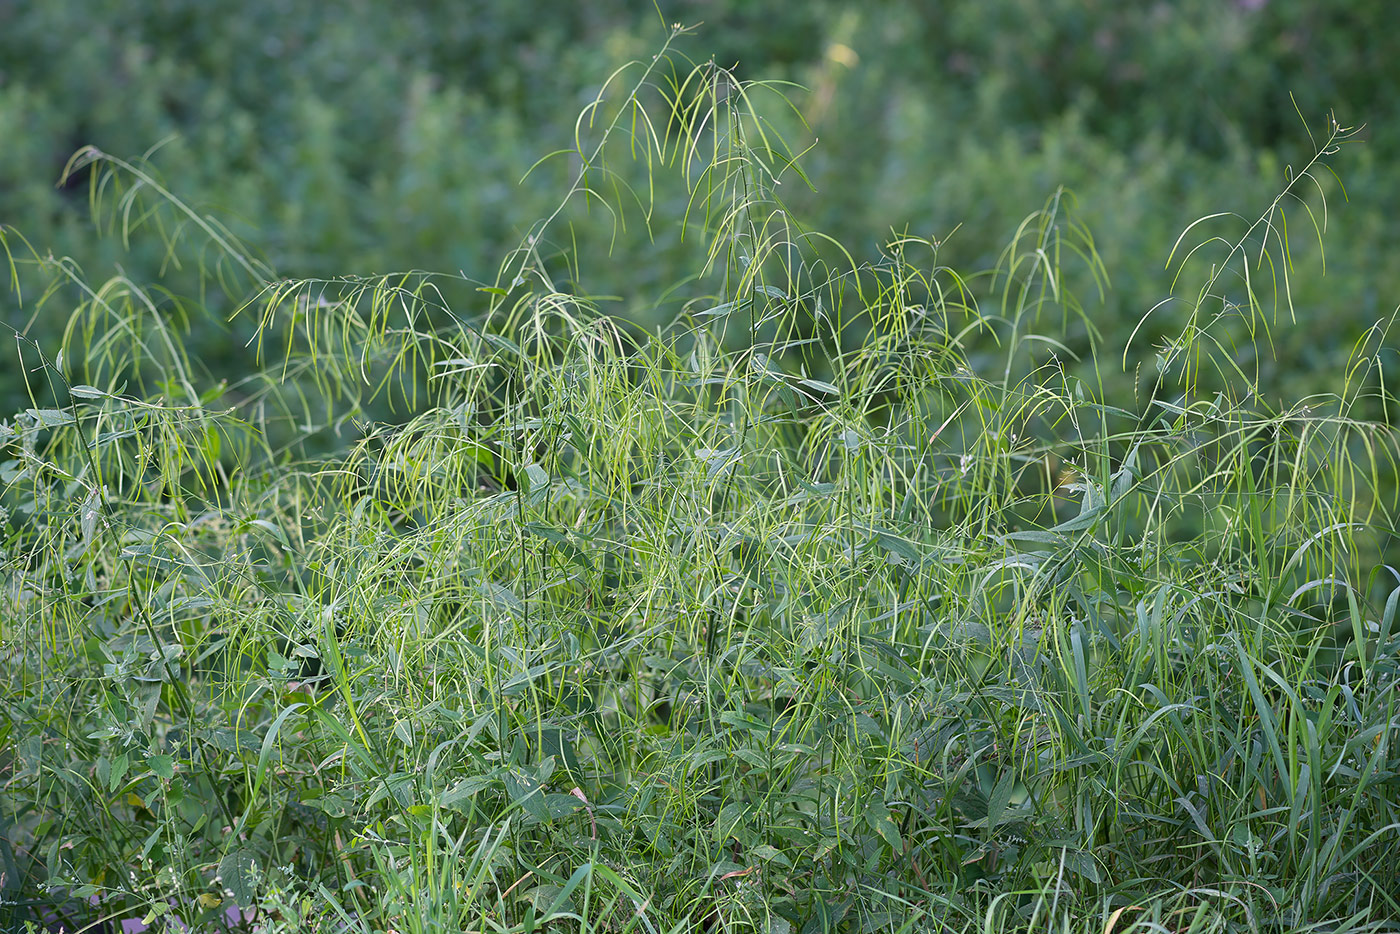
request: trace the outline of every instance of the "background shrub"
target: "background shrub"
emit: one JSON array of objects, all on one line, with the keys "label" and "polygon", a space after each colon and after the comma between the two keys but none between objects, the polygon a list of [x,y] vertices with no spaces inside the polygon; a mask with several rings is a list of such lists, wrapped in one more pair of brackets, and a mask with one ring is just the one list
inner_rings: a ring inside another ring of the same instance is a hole
[{"label": "background shrub", "polygon": [[[1348,181],[1345,225],[1331,237],[1330,276],[1309,262],[1293,284],[1299,322],[1266,385],[1285,379],[1320,385],[1369,324],[1393,307],[1398,282],[1386,249],[1396,238],[1395,103],[1387,92],[1398,56],[1385,2],[1317,4],[1291,0],[1117,4],[1073,0],[850,4],[697,2],[665,6],[667,18],[706,25],[682,50],[736,68],[742,77],[793,79],[809,88],[794,98],[820,142],[805,166],[816,191],[787,198],[811,223],[847,243],[878,247],[895,229],[948,240],[945,256],[972,269],[993,265],[1006,230],[1063,184],[1074,190],[1114,287],[1093,315],[1105,335],[1131,329],[1161,291],[1132,260],[1173,241],[1182,219],[1213,211],[1226,194],[1270,198],[1282,174],[1312,153],[1305,125],[1318,132],[1328,111],[1371,128],[1341,167]],[[289,0],[259,0],[234,7],[170,1],[132,8],[118,3],[57,1],[0,6],[0,123],[8,143],[0,167],[0,222],[19,228],[40,249],[73,258],[91,277],[119,265],[138,284],[153,281],[167,259],[158,241],[128,249],[90,235],[84,173],[52,188],[71,153],[87,143],[123,158],[151,152],[152,166],[173,193],[226,222],[282,276],[322,276],[425,269],[490,279],[502,244],[515,241],[521,219],[539,216],[564,176],[550,167],[520,183],[523,168],[567,138],[586,86],[618,60],[651,54],[657,14],[648,4],[353,3],[332,8]],[[686,249],[637,236],[592,238],[579,255],[594,295],[633,294],[646,282],[648,298],[608,307],[635,320],[693,267]],[[193,319],[193,355],[216,375],[245,371],[247,328],[224,329],[231,302],[201,292],[197,262],[160,279],[176,295],[200,294],[210,314]],[[31,321],[8,304],[4,321],[53,346],[63,316],[49,313]],[[18,369],[7,367],[0,393],[12,406],[24,398]]]}]

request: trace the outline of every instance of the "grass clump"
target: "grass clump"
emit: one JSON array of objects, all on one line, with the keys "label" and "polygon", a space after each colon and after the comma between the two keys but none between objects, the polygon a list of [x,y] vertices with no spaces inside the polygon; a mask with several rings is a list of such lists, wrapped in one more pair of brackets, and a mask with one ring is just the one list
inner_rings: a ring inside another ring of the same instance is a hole
[{"label": "grass clump", "polygon": [[[109,915],[223,924],[232,905],[258,930],[686,931],[1003,930],[1386,930],[1395,926],[1397,574],[1381,563],[1392,542],[1396,440],[1384,378],[1388,321],[1363,337],[1332,393],[1278,403],[1259,393],[1256,365],[1287,321],[1291,218],[1321,215],[1319,173],[1350,133],[1334,123],[1279,200],[1238,231],[1192,224],[1172,255],[1174,297],[1153,313],[1157,367],[1139,398],[1107,398],[1096,374],[1123,358],[1063,278],[1108,285],[1093,239],[1059,191],[1017,229],[994,269],[964,276],[940,262],[941,241],[899,236],[865,261],[793,219],[778,192],[803,181],[779,86],[745,83],[710,63],[690,68],[668,43],[654,59],[618,70],[586,109],[563,159],[575,178],[557,210],[534,225],[467,309],[442,302],[438,275],[267,282],[240,312],[256,319],[264,368],[239,383],[208,387],[181,348],[178,303],[118,279],[94,290],[62,263],[43,308],[80,289],[62,355],[19,341],[35,403],[1,425],[4,532],[4,851],[12,914],[44,889]],[[650,333],[604,314],[571,250],[576,231],[601,222],[617,238],[663,229],[648,183],[663,170],[683,178],[690,200],[675,222],[700,259],[668,326]],[[95,193],[116,196],[125,234],[168,234],[172,254],[190,245],[237,290],[263,272],[218,225],[153,187],[142,167],[88,151]],[[365,422],[370,400],[401,413],[393,422]]]}]

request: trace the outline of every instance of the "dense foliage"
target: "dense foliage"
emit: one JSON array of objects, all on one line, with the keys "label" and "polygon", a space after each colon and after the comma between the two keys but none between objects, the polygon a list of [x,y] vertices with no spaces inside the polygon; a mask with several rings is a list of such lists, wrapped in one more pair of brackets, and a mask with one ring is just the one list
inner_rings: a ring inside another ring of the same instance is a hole
[{"label": "dense foliage", "polygon": [[[483,9],[470,30],[429,5],[398,17],[358,8],[384,50],[431,32],[413,57],[366,53],[354,18],[298,18],[272,1],[224,22],[174,2],[92,33],[89,49],[126,48],[122,76],[165,88],[145,130],[202,107],[230,117],[143,159],[110,146],[65,153],[64,186],[35,197],[33,229],[2,228],[29,400],[0,421],[0,926],[62,915],[293,931],[1383,931],[1398,919],[1400,576],[1385,561],[1397,546],[1392,316],[1340,297],[1390,287],[1347,266],[1386,192],[1322,233],[1339,191],[1331,166],[1371,172],[1348,127],[1313,111],[1289,171],[1266,148],[1295,145],[1246,108],[1234,140],[1181,134],[1154,157],[1096,111],[1098,96],[1179,133],[1190,107],[1165,101],[1153,117],[1137,77],[1059,55],[1089,96],[996,96],[1007,81],[1031,88],[1090,3],[948,5],[945,31],[922,32],[915,6],[802,7],[780,39],[719,32],[725,56],[754,56],[810,81],[811,95],[683,56],[696,39],[674,27],[658,52],[619,27],[627,10],[587,5],[538,22]],[[1219,42],[1309,13],[1302,4],[1182,4],[1134,14],[1106,4],[1097,22],[1128,47]],[[58,78],[43,45],[52,13],[0,7],[9,60]],[[965,89],[927,90],[945,76],[864,52],[888,29],[937,50]],[[549,84],[635,52],[594,97]],[[1025,51],[994,63],[975,22],[1035,23],[1004,34]],[[49,201],[75,200],[118,235],[95,243]],[[28,245],[65,240],[93,260],[60,260]],[[927,140],[946,140],[952,162],[913,158]],[[347,277],[356,265],[447,270]],[[506,75],[523,44],[550,61]],[[1039,208],[991,233],[1014,198]],[[91,277],[105,250],[131,274]],[[1051,180],[1061,174],[1088,183],[1079,200]],[[335,100],[315,70],[340,68]],[[585,116],[563,121],[555,96]]]},{"label": "dense foliage", "polygon": [[[817,227],[868,252],[897,231],[946,240],[945,258],[973,269],[991,265],[1009,228],[1063,184],[1074,190],[1116,287],[1094,316],[1104,334],[1126,333],[1158,298],[1157,278],[1142,269],[1178,232],[1180,216],[1205,214],[1238,197],[1265,200],[1287,165],[1299,167],[1313,151],[1301,123],[1335,108],[1342,123],[1373,126],[1343,165],[1350,195],[1345,226],[1330,237],[1329,277],[1309,258],[1293,287],[1301,328],[1280,331],[1276,367],[1263,386],[1320,389],[1370,323],[1389,312],[1400,281],[1386,248],[1395,238],[1400,195],[1390,167],[1400,155],[1393,88],[1400,48],[1386,0],[1248,0],[1123,4],[1103,0],[811,3],[679,0],[661,7],[668,19],[707,24],[681,51],[737,68],[740,77],[791,79],[810,89],[793,97],[821,142],[805,163],[816,192],[787,200]],[[368,275],[415,268],[485,277],[504,244],[549,208],[566,172],[541,172],[518,184],[530,163],[568,138],[586,89],[618,61],[652,54],[659,16],[651,3],[599,2],[336,4],[259,0],[234,5],[172,0],[138,6],[101,0],[0,4],[0,222],[19,227],[41,251],[71,257],[91,278],[104,279],[116,265],[138,285],[160,280],[179,295],[196,293],[196,270],[171,270],[160,242],[123,245],[91,236],[83,172],[54,189],[66,160],[83,144],[129,159],[154,149],[152,170],[197,209],[219,217],[286,276]],[[655,326],[676,309],[655,313],[669,287],[693,270],[695,257],[672,244],[601,237],[579,245],[594,294],[629,296],[608,310]],[[210,317],[196,316],[187,342],[215,377],[241,375],[252,365],[247,327],[222,325],[233,304],[205,294]],[[10,304],[0,319],[51,345],[65,321],[62,314],[22,315]],[[0,397],[10,409],[25,399],[17,367],[0,369]]]}]

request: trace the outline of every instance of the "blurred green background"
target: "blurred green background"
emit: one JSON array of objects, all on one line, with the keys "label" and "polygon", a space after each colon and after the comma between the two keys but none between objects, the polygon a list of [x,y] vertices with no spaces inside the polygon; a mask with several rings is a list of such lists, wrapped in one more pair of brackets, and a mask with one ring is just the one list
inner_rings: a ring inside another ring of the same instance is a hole
[{"label": "blurred green background", "polygon": [[[1284,185],[1288,167],[1305,163],[1332,110],[1342,124],[1366,124],[1363,140],[1334,159],[1347,193],[1330,183],[1325,277],[1305,213],[1291,214],[1296,324],[1280,319],[1260,383],[1293,398],[1334,385],[1352,344],[1400,301],[1396,96],[1400,81],[1400,34],[1390,0],[1182,0],[1125,4],[1116,0],[874,0],[864,3],[776,0],[668,0],[659,7],[667,22],[702,25],[678,44],[692,59],[736,66],[742,77],[786,79],[807,124],[786,129],[819,140],[804,162],[816,191],[786,191],[801,219],[843,241],[858,258],[874,258],[893,231],[949,239],[940,260],[967,272],[991,266],[1018,222],[1063,184],[1073,191],[1108,268],[1114,290],[1089,308],[1115,365],[1133,325],[1171,286],[1162,264],[1182,227],[1203,214],[1235,210],[1253,220]],[[529,224],[554,206],[567,183],[563,160],[520,180],[536,158],[570,144],[574,118],[614,67],[655,53],[667,30],[652,3],[599,0],[345,2],[161,0],[135,4],[106,0],[0,0],[0,223],[19,230],[39,251],[73,258],[91,283],[119,273],[188,296],[201,295],[197,262],[173,268],[158,236],[99,236],[93,227],[85,176],[54,187],[66,160],[86,143],[123,158],[147,154],[171,191],[227,223],[283,277],[330,276],[424,269],[486,281]],[[653,232],[634,222],[614,245],[606,215],[581,228],[576,289],[619,298],[604,307],[648,325],[665,319],[682,297],[667,290],[698,269],[696,244],[678,238],[683,188],[664,186]],[[191,351],[215,379],[252,370],[251,319],[226,320],[237,301],[214,290],[204,294],[188,335]],[[38,304],[39,274],[30,269],[22,307],[11,290],[0,296],[0,319],[55,353],[75,288]],[[28,405],[22,367],[13,354],[0,359],[0,412]],[[467,313],[480,296],[465,285],[447,297]],[[1150,360],[1150,327],[1127,362]]]}]

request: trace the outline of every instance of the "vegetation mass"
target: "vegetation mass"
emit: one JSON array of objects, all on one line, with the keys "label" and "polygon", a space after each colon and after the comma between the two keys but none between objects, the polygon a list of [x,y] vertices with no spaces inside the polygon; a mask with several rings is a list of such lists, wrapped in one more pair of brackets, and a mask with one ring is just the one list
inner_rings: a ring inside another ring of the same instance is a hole
[{"label": "vegetation mass", "polygon": [[[30,400],[0,424],[0,704],[1,923],[142,917],[151,925],[341,931],[1383,931],[1398,926],[1400,574],[1391,567],[1397,490],[1391,318],[1380,316],[1294,382],[1291,358],[1318,340],[1300,305],[1325,239],[1334,159],[1356,133],[1329,116],[1270,196],[1191,219],[1135,274],[1161,297],[1118,325],[1103,251],[1071,193],[1057,187],[970,273],[947,260],[955,240],[897,230],[869,252],[802,222],[820,146],[789,85],[686,59],[678,25],[660,48],[610,74],[557,150],[523,173],[556,192],[489,277],[419,271],[369,277],[280,278],[228,220],[182,199],[151,160],[82,148],[65,169],[122,248],[159,254],[172,279],[163,289],[128,274],[89,284],[78,263],[34,250],[14,227],[2,228],[13,300],[35,320],[65,312],[55,342],[18,329],[16,371]],[[254,363],[224,378],[186,343],[229,313]],[[351,209],[333,191],[303,198],[297,210]]]}]

